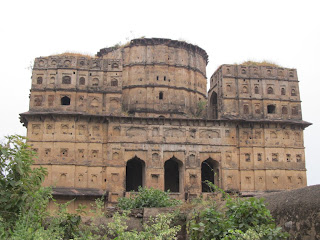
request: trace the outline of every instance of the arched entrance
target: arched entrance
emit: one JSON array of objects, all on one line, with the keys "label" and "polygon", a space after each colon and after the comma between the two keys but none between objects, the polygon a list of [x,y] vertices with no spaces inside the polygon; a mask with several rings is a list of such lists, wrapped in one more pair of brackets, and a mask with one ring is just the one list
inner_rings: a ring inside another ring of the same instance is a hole
[{"label": "arched entrance", "polygon": [[202,192],[210,192],[210,188],[205,182],[205,181],[209,181],[218,186],[219,186],[219,164],[217,161],[213,160],[210,158],[209,158],[201,163],[201,176],[202,188]]},{"label": "arched entrance", "polygon": [[126,190],[127,192],[132,191],[138,191],[138,187],[140,186],[143,187],[144,185],[145,163],[139,158],[135,156],[135,157],[128,161],[127,160],[126,171]]},{"label": "arched entrance", "polygon": [[211,96],[210,103],[210,114],[211,112],[210,117],[213,119],[217,119],[218,117],[218,104],[217,93],[213,91]]},{"label": "arched entrance", "polygon": [[176,192],[180,192],[181,188],[180,186],[181,184],[181,176],[182,162],[177,159],[174,157],[171,158],[165,162],[164,169],[165,167],[165,191]]}]

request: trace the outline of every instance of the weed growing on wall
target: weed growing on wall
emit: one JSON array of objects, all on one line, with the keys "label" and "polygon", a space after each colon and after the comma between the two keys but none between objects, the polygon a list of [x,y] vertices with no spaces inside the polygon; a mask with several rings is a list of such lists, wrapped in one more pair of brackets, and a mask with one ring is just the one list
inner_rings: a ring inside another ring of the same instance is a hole
[{"label": "weed growing on wall", "polygon": [[162,191],[157,189],[149,188],[145,188],[139,187],[137,193],[135,193],[131,194],[127,199],[127,197],[119,198],[118,201],[118,206],[120,209],[127,210],[139,208],[143,208],[148,207],[146,208],[157,207],[169,207],[176,206],[182,203],[181,202],[181,201],[170,198],[169,191],[167,192]]},{"label": "weed growing on wall", "polygon": [[203,210],[195,211],[188,223],[188,233],[191,240],[222,239],[226,240],[247,239],[253,240],[254,239],[269,239],[273,240],[280,239],[286,239],[289,235],[281,230],[283,229],[276,226],[270,212],[266,207],[263,199],[251,198],[245,199],[241,199],[238,197],[232,198],[226,193],[210,182],[206,182],[212,190],[222,192],[222,196],[226,201],[225,207],[218,207],[214,202]]}]

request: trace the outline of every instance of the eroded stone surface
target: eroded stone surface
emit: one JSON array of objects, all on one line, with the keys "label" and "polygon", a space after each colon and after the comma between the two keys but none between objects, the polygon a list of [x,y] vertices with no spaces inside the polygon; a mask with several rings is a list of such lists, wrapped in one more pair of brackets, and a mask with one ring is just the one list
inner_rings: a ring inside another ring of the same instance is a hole
[{"label": "eroded stone surface", "polygon": [[[31,145],[39,157],[35,159],[35,167],[42,166],[47,168],[49,173],[43,185],[67,189],[59,192],[73,191],[77,189],[87,189],[88,204],[83,196],[79,201],[88,205],[95,196],[88,190],[93,189],[105,192],[107,201],[112,205],[117,202],[118,198],[130,194],[129,191],[137,189],[139,185],[172,191],[172,197],[180,199],[193,198],[201,194],[208,195],[208,189],[203,181],[208,180],[226,190],[234,190],[249,194],[260,192],[294,189],[306,186],[306,178],[303,131],[309,124],[302,120],[299,88],[296,69],[263,66],[221,65],[210,79],[210,91],[206,93],[206,67],[208,57],[204,50],[194,45],[168,39],[137,39],[121,48],[102,49],[95,58],[63,55],[36,58],[33,69],[29,111],[21,115],[21,120],[28,129],[27,136]],[[77,199],[73,204],[75,208],[79,204]]]}]

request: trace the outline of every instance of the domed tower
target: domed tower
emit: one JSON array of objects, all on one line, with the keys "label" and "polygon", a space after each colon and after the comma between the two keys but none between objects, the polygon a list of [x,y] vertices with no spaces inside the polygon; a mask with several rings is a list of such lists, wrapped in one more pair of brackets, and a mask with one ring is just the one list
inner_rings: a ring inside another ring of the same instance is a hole
[{"label": "domed tower", "polygon": [[206,99],[207,84],[206,75],[206,66],[208,62],[208,55],[202,48],[182,41],[158,38],[146,39],[147,38],[133,39],[130,43],[117,49],[109,48],[102,49],[97,53],[98,57],[109,59],[122,59],[123,63],[122,84],[122,109],[138,116],[154,116],[177,117],[194,115],[197,111],[198,102]]}]

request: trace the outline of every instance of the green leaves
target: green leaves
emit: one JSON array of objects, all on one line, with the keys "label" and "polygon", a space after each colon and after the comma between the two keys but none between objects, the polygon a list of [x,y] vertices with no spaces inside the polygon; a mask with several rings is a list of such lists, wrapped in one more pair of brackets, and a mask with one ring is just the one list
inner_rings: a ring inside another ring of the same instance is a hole
[{"label": "green leaves", "polygon": [[139,187],[137,193],[135,194],[136,193],[131,194],[129,198],[119,198],[118,201],[118,207],[124,210],[128,210],[137,208],[141,208],[148,207],[146,208],[157,207],[169,207],[178,205],[181,203],[179,200],[171,199],[169,195],[169,192],[165,192],[157,189],[149,188],[145,188]]},{"label": "green leaves", "polygon": [[[23,214],[30,216],[30,212],[32,212],[34,218],[39,212],[39,214],[45,211],[47,200],[50,194],[50,190],[46,190],[40,186],[47,172],[44,168],[33,169],[31,168],[35,154],[26,143],[26,138],[16,135],[5,137],[5,142],[0,145],[0,194],[0,217],[5,220],[7,228],[12,228],[20,215]],[[36,213],[32,211],[36,209]]]},{"label": "green leaves", "polygon": [[[188,223],[188,232],[191,240],[205,239],[222,239],[226,240],[245,239],[251,240],[258,239],[270,239],[274,240],[279,239],[285,239],[289,234],[281,232],[281,228],[277,228],[274,223],[274,221],[269,211],[264,204],[264,200],[255,198],[243,199],[237,198],[233,199],[225,193],[226,203],[224,208],[218,209],[215,205],[207,207],[207,208],[199,212],[195,212]],[[223,192],[222,190],[212,186],[213,184],[208,183],[210,187],[216,191]]]}]

